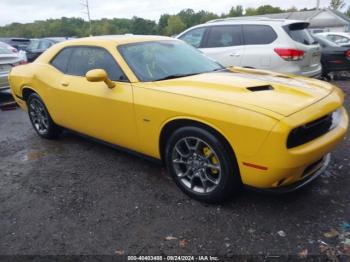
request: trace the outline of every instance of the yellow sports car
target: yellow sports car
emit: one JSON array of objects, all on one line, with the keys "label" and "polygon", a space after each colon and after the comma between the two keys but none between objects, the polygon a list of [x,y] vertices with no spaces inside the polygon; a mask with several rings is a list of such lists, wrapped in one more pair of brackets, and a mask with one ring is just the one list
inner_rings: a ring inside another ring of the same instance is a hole
[{"label": "yellow sports car", "polygon": [[348,116],[342,104],[344,99],[342,91],[331,84],[314,79],[244,68],[225,68],[180,40],[158,36],[125,36],[84,37],[55,45],[38,58],[34,63],[13,68],[9,78],[14,97],[22,109],[28,110],[30,120],[37,133],[44,138],[56,138],[64,128],[164,161],[176,184],[187,194],[199,200],[210,202],[217,202],[225,199],[243,185],[275,192],[285,192],[296,189],[308,183],[318,176],[328,164],[330,151],[344,138],[348,125]]}]

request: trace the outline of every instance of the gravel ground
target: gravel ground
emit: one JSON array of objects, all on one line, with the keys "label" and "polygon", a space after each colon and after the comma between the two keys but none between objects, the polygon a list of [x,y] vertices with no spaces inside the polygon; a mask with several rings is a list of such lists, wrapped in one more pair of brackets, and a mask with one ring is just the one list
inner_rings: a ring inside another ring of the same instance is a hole
[{"label": "gravel ground", "polygon": [[[117,255],[125,254],[132,255],[225,255],[296,255],[300,257],[323,255],[350,254],[350,193],[350,170],[349,137],[337,148],[333,155],[332,164],[322,177],[303,190],[282,196],[271,196],[245,191],[223,205],[208,205],[190,199],[180,191],[166,174],[164,168],[156,164],[66,132],[58,141],[43,140],[36,135],[25,113],[18,109],[9,111],[0,111],[0,255],[46,255],[79,254],[94,255],[98,254]],[[349,111],[350,81],[337,81],[347,94],[346,105]],[[0,100],[6,98],[2,93]]]}]

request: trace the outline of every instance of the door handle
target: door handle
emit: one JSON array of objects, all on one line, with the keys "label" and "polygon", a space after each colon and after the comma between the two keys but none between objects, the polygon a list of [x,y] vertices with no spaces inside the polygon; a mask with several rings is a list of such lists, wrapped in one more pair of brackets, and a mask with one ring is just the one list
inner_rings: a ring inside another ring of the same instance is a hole
[{"label": "door handle", "polygon": [[62,80],[61,85],[66,87],[69,86],[69,82],[65,81],[63,81]]},{"label": "door handle", "polygon": [[239,57],[240,55],[240,53],[231,53],[230,56],[233,57]]}]

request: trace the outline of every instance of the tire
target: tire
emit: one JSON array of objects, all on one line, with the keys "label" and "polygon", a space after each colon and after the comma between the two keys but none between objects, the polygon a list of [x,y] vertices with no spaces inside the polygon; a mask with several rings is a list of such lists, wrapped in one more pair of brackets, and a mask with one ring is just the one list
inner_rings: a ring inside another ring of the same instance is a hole
[{"label": "tire", "polygon": [[202,128],[196,127],[182,127],[175,131],[168,140],[166,145],[165,156],[166,164],[168,171],[175,182],[182,191],[191,197],[197,200],[209,203],[219,203],[229,198],[233,193],[237,193],[241,187],[241,180],[236,159],[234,155],[225,143],[224,143],[214,134]]},{"label": "tire", "polygon": [[38,135],[46,139],[53,139],[58,138],[62,131],[62,128],[56,125],[53,121],[45,105],[40,96],[35,93],[33,93],[28,96],[27,103],[29,117],[33,127]]},{"label": "tire", "polygon": [[322,65],[322,71],[321,76],[327,80],[330,80],[329,72],[327,68],[323,63]]}]

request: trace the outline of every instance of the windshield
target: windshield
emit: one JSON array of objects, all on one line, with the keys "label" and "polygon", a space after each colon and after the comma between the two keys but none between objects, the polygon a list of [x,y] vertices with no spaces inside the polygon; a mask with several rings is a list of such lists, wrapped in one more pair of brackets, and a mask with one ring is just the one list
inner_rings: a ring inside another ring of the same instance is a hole
[{"label": "windshield", "polygon": [[191,46],[177,40],[164,40],[162,41],[158,41],[135,43],[118,46],[118,49],[128,64],[140,81],[156,81],[173,78],[202,73],[216,71],[224,68]]}]

